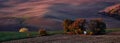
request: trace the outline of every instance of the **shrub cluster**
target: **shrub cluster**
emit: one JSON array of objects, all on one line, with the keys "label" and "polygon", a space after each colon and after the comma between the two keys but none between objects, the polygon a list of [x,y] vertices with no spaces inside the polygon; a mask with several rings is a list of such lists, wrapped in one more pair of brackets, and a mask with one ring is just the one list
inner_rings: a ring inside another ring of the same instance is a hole
[{"label": "shrub cluster", "polygon": [[38,30],[39,37],[40,36],[46,36],[47,34],[46,30],[45,29],[42,29]]},{"label": "shrub cluster", "polygon": [[[87,19],[81,18],[75,20],[65,19],[63,23],[64,31],[65,33],[74,34],[95,34],[93,35],[105,34],[106,25],[103,21],[102,18],[91,19],[88,23],[86,20]],[[88,32],[89,31],[91,32]]]},{"label": "shrub cluster", "polygon": [[27,33],[26,34],[27,37],[31,37],[30,33],[29,32],[28,28],[27,28],[23,27],[25,28],[20,28],[19,32],[23,33]]},{"label": "shrub cluster", "polygon": [[[20,28],[19,32],[22,33],[26,33],[27,38],[28,37],[32,37],[32,32],[31,34],[28,28]],[[46,30],[44,29],[39,29],[37,33],[39,33],[36,35],[40,36],[44,36],[48,35]]]},{"label": "shrub cluster", "polygon": [[28,32],[28,29],[26,28],[20,28],[19,32]]}]

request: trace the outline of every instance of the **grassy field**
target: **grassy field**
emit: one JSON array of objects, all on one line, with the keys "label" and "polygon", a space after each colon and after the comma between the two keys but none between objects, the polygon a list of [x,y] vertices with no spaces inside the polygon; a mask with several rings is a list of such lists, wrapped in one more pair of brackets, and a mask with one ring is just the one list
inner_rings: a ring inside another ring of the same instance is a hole
[{"label": "grassy field", "polygon": [[[7,41],[20,39],[29,38],[27,35],[27,33],[14,32],[0,32],[0,42]],[[62,31],[48,31],[47,33],[50,35],[58,34],[62,34],[64,32]],[[115,32],[120,31],[120,29],[107,29],[107,33],[111,32]],[[33,37],[39,36],[38,35],[38,33],[36,32],[30,32],[30,36]]]},{"label": "grassy field", "polygon": [[[13,32],[0,32],[0,43],[2,41],[6,41],[19,39],[27,38],[27,37],[26,33]],[[37,33],[35,32],[31,32],[33,38]]]},{"label": "grassy field", "polygon": [[120,28],[113,28],[115,29],[111,28],[113,29],[106,29],[106,31],[107,33],[112,32],[120,32]]},{"label": "grassy field", "polygon": [[[22,39],[27,38],[34,37],[38,36],[38,33],[36,32],[30,32],[30,37],[27,36],[27,33],[14,32],[0,32],[0,42],[12,40]],[[46,33],[48,33],[48,35],[51,35],[63,33],[63,31],[50,31]]]}]

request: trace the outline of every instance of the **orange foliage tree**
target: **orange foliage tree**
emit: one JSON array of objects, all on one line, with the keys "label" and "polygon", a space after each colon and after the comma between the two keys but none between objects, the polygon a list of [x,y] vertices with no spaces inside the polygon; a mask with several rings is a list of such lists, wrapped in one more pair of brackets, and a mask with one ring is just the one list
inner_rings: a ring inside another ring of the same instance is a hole
[{"label": "orange foliage tree", "polygon": [[75,21],[67,20],[69,19],[64,20],[63,25],[64,23],[63,27],[64,25],[64,31],[67,32],[71,32],[73,34],[82,34],[83,31],[85,31],[84,25],[85,25],[86,20],[82,18],[78,18],[80,19],[76,19]]},{"label": "orange foliage tree", "polygon": [[63,23],[64,31],[65,33],[70,31],[69,28],[69,27],[73,22],[73,21],[69,19],[65,19]]}]

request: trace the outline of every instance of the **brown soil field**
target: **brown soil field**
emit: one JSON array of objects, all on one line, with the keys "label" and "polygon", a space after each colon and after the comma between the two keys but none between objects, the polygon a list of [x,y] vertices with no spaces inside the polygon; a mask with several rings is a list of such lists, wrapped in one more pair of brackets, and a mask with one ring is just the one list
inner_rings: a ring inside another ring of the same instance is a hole
[{"label": "brown soil field", "polygon": [[33,38],[29,38],[25,39],[15,40],[3,42],[1,43],[120,43],[120,35],[119,34],[113,35],[111,35],[115,33],[110,33],[112,34],[102,35],[70,35],[60,34],[48,36],[37,37]]}]

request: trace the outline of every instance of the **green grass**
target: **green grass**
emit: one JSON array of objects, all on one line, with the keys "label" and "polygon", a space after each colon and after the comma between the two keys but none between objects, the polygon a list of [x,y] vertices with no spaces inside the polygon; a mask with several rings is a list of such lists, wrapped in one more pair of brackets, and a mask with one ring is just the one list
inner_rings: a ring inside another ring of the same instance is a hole
[{"label": "green grass", "polygon": [[[0,42],[7,41],[20,39],[29,38],[27,35],[27,33],[14,32],[0,32]],[[47,32],[49,36],[50,35],[51,35],[63,33],[63,31],[49,31]],[[34,37],[38,36],[38,33],[36,32],[30,32],[30,37]]]},{"label": "green grass", "polygon": [[[0,32],[0,42],[5,41],[13,40],[26,38],[28,37],[26,34],[26,33],[12,32]],[[35,32],[31,32],[31,37],[33,37],[38,33]]]},{"label": "green grass", "polygon": [[[0,42],[13,40],[22,39],[27,38],[29,37],[25,34],[27,33],[14,32],[0,32]],[[48,35],[61,34],[64,32],[62,31],[48,31],[48,33],[47,31]],[[111,32],[115,32],[120,31],[120,29],[107,29],[107,31],[106,29],[107,33]],[[30,32],[30,36],[33,37],[39,36],[38,35],[38,33],[36,32]]]},{"label": "green grass", "polygon": [[47,33],[50,35],[59,34],[63,34],[65,32],[63,31],[48,31]]},{"label": "green grass", "polygon": [[112,32],[120,32],[120,28],[113,28],[111,29],[106,29],[106,31],[107,33]]}]

